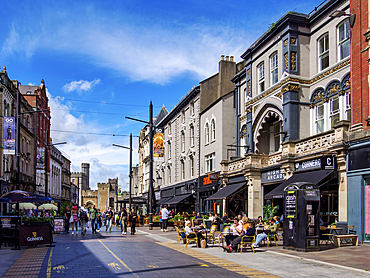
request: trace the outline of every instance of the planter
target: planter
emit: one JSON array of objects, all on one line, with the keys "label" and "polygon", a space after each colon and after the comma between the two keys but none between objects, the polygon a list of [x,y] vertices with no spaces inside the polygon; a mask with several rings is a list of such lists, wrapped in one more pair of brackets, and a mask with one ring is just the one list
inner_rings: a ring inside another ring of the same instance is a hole
[{"label": "planter", "polygon": [[175,220],[174,222],[174,226],[184,226],[185,225],[185,221],[183,220]]}]

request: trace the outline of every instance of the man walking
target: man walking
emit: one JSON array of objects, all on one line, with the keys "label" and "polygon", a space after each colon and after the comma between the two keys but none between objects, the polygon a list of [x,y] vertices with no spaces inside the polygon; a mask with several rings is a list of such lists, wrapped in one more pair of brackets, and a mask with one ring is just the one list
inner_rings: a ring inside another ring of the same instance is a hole
[{"label": "man walking", "polygon": [[67,205],[65,212],[64,212],[65,228],[65,232],[68,233],[69,233],[70,220],[71,216],[71,211]]},{"label": "man walking", "polygon": [[127,212],[125,208],[121,208],[120,219],[121,231],[122,235],[126,235],[127,231]]},{"label": "man walking", "polygon": [[112,210],[110,206],[108,210],[106,213],[106,231],[110,230],[109,231],[110,234],[111,232],[112,223],[113,217],[114,215]]},{"label": "man walking", "polygon": [[130,215],[130,221],[131,235],[135,235],[136,230],[135,229],[136,225],[137,215],[134,208],[133,210],[132,208]]},{"label": "man walking", "polygon": [[167,205],[165,205],[161,212],[162,216],[162,218],[163,226],[161,231],[163,232],[167,232],[167,227],[169,215],[169,211],[167,209]]},{"label": "man walking", "polygon": [[86,231],[86,224],[89,220],[89,214],[87,209],[85,203],[81,209],[80,207],[79,215],[78,215],[81,225],[81,234],[84,235],[85,235]]},{"label": "man walking", "polygon": [[97,217],[97,211],[95,207],[95,205],[93,205],[93,207],[89,210],[91,222],[92,232],[94,234],[96,233]]}]

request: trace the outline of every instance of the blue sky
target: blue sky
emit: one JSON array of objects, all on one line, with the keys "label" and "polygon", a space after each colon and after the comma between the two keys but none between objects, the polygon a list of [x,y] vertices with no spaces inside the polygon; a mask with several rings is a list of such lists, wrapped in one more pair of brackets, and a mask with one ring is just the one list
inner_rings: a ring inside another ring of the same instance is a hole
[{"label": "blue sky", "polygon": [[[49,102],[52,112],[52,122],[51,133],[54,143],[68,141],[68,145],[60,145],[59,149],[68,155],[72,162],[72,171],[80,171],[80,164],[87,161],[91,166],[90,186],[95,189],[97,182],[106,182],[108,178],[119,177],[119,184],[126,190],[128,181],[128,151],[112,147],[112,143],[129,146],[128,134],[139,135],[142,124],[125,119],[125,115],[148,121],[148,102],[153,101],[155,116],[164,104],[169,111],[195,84],[217,72],[220,55],[233,55],[238,62],[242,53],[275,22],[287,12],[294,10],[307,14],[320,4],[322,0],[295,1],[291,0],[247,1],[139,1],[105,1],[3,1],[0,16],[2,23],[0,31],[0,66],[6,65],[8,76],[25,84],[39,85],[43,78],[49,94]],[[137,163],[137,138],[134,138],[134,164]]]}]

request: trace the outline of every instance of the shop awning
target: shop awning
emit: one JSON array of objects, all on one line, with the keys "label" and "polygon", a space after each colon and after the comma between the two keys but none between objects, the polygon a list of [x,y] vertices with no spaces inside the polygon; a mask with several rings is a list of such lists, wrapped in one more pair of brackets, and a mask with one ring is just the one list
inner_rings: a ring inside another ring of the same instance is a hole
[{"label": "shop awning", "polygon": [[[147,202],[147,198],[139,197],[140,196],[136,196],[131,198],[132,203],[139,204],[145,204]],[[127,204],[129,203],[129,199],[127,198],[124,199],[115,201],[117,202],[115,203],[127,203]]]},{"label": "shop awning", "polygon": [[333,172],[335,170],[320,170],[318,171],[304,172],[293,174],[294,175],[282,183],[277,187],[267,194],[265,195],[265,199],[272,199],[283,198],[284,196],[284,191],[285,187],[294,182],[309,182],[315,185],[316,185],[325,178]]},{"label": "shop awning", "polygon": [[171,205],[175,205],[183,201],[187,198],[193,194],[186,194],[184,195],[176,196],[170,199],[170,200],[163,204]]},{"label": "shop awning", "polygon": [[165,198],[161,198],[157,203],[157,205],[167,204],[169,200],[173,198],[174,197],[163,197]]},{"label": "shop awning", "polygon": [[232,184],[228,184],[223,188],[217,192],[206,199],[207,200],[219,200],[224,199],[235,193],[240,189],[247,184],[244,180],[243,182],[240,182]]}]

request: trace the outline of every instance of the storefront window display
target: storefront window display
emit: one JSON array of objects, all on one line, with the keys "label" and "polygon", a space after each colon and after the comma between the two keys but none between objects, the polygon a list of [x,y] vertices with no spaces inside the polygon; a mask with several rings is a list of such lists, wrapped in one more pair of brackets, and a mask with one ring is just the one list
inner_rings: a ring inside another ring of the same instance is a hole
[{"label": "storefront window display", "polygon": [[364,181],[364,197],[365,195],[364,202],[364,227],[364,238],[363,236],[364,242],[370,242],[370,178],[365,178]]}]

